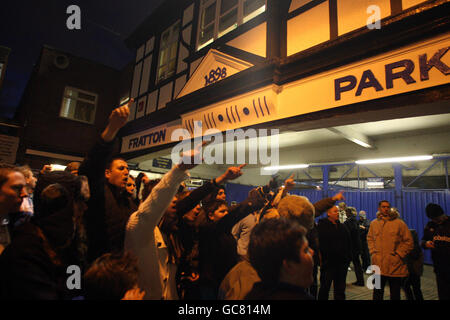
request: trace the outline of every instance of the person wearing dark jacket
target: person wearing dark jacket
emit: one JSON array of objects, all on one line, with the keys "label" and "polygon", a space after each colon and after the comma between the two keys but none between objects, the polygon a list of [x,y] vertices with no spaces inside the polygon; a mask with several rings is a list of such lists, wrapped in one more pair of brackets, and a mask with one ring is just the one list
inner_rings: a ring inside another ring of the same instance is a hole
[{"label": "person wearing dark jacket", "polygon": [[349,264],[352,258],[352,246],[350,233],[346,227],[339,222],[339,211],[338,207],[334,206],[327,211],[328,218],[320,219],[317,228],[319,236],[319,245],[321,258],[320,279],[320,287],[318,297],[319,300],[328,300],[329,292],[332,282],[334,287],[334,300],[345,300],[346,277]]},{"label": "person wearing dark jacket", "polygon": [[35,214],[31,221],[22,225],[17,228],[12,242],[0,257],[0,299],[30,299],[50,300],[71,299],[81,294],[80,290],[69,290],[67,286],[68,275],[67,270],[68,266],[75,265],[82,267],[84,263],[85,247],[82,242],[84,238],[81,222],[81,217],[85,208],[84,203],[89,196],[86,180],[63,171],[57,171],[41,176],[36,186],[34,201]]},{"label": "person wearing dark jacket", "polygon": [[426,249],[431,249],[431,252],[438,291],[439,300],[450,300],[450,220],[449,216],[445,214],[441,206],[431,203],[426,206],[426,215],[430,220],[425,227],[421,245]]},{"label": "person wearing dark jacket", "polygon": [[194,279],[198,278],[196,269],[191,264],[192,260],[199,258],[195,256],[194,248],[198,241],[198,237],[194,222],[200,211],[199,205],[200,201],[211,194],[215,194],[220,185],[228,181],[239,177],[244,173],[240,170],[246,165],[242,165],[238,167],[229,167],[224,174],[216,178],[206,182],[200,187],[190,192],[181,192],[174,198],[175,208],[174,212],[168,211],[165,213],[159,224],[159,228],[167,240],[167,244],[169,251],[169,259],[175,264],[179,266],[177,269],[177,277],[178,287],[181,288],[181,278]]},{"label": "person wearing dark jacket", "polygon": [[[361,255],[362,265],[363,271],[369,269],[367,268],[371,265],[370,260],[370,255],[367,242],[367,236],[369,229],[370,225],[370,221],[367,219],[365,210],[364,212],[362,209],[359,213],[359,218],[358,222],[359,230],[361,245]],[[366,273],[368,272],[367,270]]]},{"label": "person wearing dark jacket", "polygon": [[27,195],[25,178],[18,168],[11,165],[0,163],[0,256],[4,249],[10,244],[12,229],[9,224],[3,223],[10,219],[11,221],[11,215],[16,212],[20,211],[21,204]]},{"label": "person wearing dark jacket", "polygon": [[228,204],[224,201],[217,201],[209,204],[205,209],[208,217],[200,227],[199,236],[199,252],[200,282],[202,299],[217,299],[218,291],[221,282],[229,271],[238,263],[239,259],[236,240],[231,233],[232,227],[239,221],[251,213],[264,207],[264,197],[259,188],[250,191],[249,196],[246,200],[228,210]]},{"label": "person wearing dark jacket", "polygon": [[315,300],[307,291],[313,281],[313,250],[309,248],[306,236],[307,230],[296,221],[292,219],[282,218],[278,219],[265,219],[254,228],[250,237],[248,253],[250,262],[257,272],[262,281],[254,284],[252,289],[245,297],[246,300]]},{"label": "person wearing dark jacket", "polygon": [[410,229],[414,244],[414,248],[406,257],[409,274],[405,279],[403,286],[407,299],[408,300],[414,300],[423,301],[423,295],[421,289],[421,277],[423,273],[423,269],[424,257],[422,250],[419,243],[418,236],[416,230]]},{"label": "person wearing dark jacket", "polygon": [[350,233],[352,244],[352,260],[355,271],[355,276],[356,274],[357,281],[353,283],[353,285],[360,286],[364,286],[364,282],[363,271],[360,260],[359,256],[361,252],[361,244],[358,224],[356,220],[356,210],[355,212],[350,208],[346,208],[346,216],[347,218],[344,224],[346,226]]},{"label": "person wearing dark jacket", "polygon": [[86,216],[86,225],[89,244],[89,249],[88,256],[90,263],[104,253],[118,253],[123,250],[126,224],[131,214],[138,209],[136,205],[128,196],[125,189],[128,178],[129,172],[127,163],[122,158],[112,158],[115,137],[117,133],[126,123],[128,118],[129,112],[128,106],[126,105],[116,109],[112,112],[107,126],[103,132],[100,140],[90,151],[87,157],[82,163],[79,169],[79,175],[84,175],[88,177],[91,195]]}]

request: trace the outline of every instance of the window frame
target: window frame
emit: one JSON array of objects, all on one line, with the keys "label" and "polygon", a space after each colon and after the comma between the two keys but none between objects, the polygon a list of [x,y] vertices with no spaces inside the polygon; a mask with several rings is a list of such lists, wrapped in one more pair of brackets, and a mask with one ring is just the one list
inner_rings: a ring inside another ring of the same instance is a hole
[{"label": "window frame", "polygon": [[[226,0],[204,0],[206,1],[201,0],[200,2],[198,28],[197,32],[196,49],[197,52],[206,47],[215,41],[232,31],[236,29],[240,26],[255,18],[267,10],[267,0],[265,0],[264,11],[261,12],[254,15],[255,11],[244,17],[244,5],[247,0],[238,0],[236,6],[234,6],[222,14],[220,12],[222,1],[228,1]],[[214,22],[213,37],[204,43],[200,45],[200,36],[202,29],[202,18],[204,10],[216,2],[214,21],[207,25],[209,26]],[[221,32],[220,31],[220,21],[222,17],[224,17],[231,12],[237,8],[237,19],[236,23],[232,26]]]},{"label": "window frame", "polygon": [[[158,57],[156,69],[156,78],[155,83],[157,84],[162,82],[176,75],[177,63],[179,47],[180,37],[181,31],[182,29],[180,20],[179,19],[162,32],[160,36],[160,40]],[[159,77],[159,72],[162,67],[168,67],[172,60],[175,61],[173,73],[162,78]],[[160,61],[163,50],[169,50],[168,61],[162,65],[160,65]],[[168,37],[169,41],[165,47],[162,46],[163,37],[166,32],[170,32]],[[177,45],[176,46],[176,50],[174,58],[170,60],[170,50],[173,44]],[[178,32],[176,40],[170,41],[173,36],[173,29],[178,23]]]},{"label": "window frame", "polygon": [[[61,118],[93,125],[95,124],[96,113],[98,102],[98,94],[84,90],[69,86],[65,86],[59,113],[59,117]],[[62,113],[64,107],[64,103],[65,99],[72,99],[76,101],[80,101],[91,104],[94,106],[93,115],[92,121],[91,122],[79,119],[64,116]],[[77,98],[72,97],[67,94],[68,89],[69,90],[76,91],[76,92],[81,93],[95,97],[94,101],[77,97]]]}]

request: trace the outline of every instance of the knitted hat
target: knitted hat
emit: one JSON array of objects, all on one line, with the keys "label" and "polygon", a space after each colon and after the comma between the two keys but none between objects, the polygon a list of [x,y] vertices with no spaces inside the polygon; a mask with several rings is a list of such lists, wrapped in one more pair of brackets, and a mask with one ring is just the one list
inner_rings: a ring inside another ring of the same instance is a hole
[{"label": "knitted hat", "polygon": [[283,198],[280,202],[277,208],[281,218],[282,217],[298,220],[296,221],[309,230],[313,228],[314,224],[315,209],[311,202],[306,197],[295,195],[291,195]]},{"label": "knitted hat", "polygon": [[431,219],[436,218],[442,215],[444,215],[444,211],[443,211],[442,207],[437,204],[431,203],[429,203],[426,207],[426,213],[427,217]]}]

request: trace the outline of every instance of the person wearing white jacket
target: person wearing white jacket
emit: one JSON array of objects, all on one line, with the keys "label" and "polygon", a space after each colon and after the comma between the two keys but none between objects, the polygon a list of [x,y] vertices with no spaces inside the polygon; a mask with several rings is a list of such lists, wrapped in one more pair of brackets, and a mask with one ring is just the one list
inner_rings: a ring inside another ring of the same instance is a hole
[{"label": "person wearing white jacket", "polygon": [[184,155],[183,159],[190,158],[185,164],[181,163],[172,168],[161,180],[154,188],[151,193],[139,207],[137,211],[132,214],[129,219],[126,227],[125,244],[125,250],[134,254],[138,261],[138,267],[139,271],[138,282],[140,288],[146,292],[144,298],[147,300],[178,300],[175,277],[176,273],[176,265],[169,263],[168,255],[168,251],[164,237],[157,226],[162,217],[167,210],[174,210],[175,204],[176,203],[174,197],[180,185],[189,175],[186,171],[196,166],[193,160],[200,153],[199,146],[195,150],[191,151]]}]

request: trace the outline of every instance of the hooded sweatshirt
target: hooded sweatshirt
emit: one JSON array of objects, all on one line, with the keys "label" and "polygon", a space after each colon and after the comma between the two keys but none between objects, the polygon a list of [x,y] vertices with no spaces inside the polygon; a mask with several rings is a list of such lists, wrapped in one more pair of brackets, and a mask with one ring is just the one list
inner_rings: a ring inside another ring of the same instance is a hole
[{"label": "hooded sweatshirt", "polygon": [[414,247],[412,235],[408,227],[404,221],[400,219],[396,213],[392,212],[386,217],[377,212],[377,218],[371,222],[367,238],[368,245],[372,260],[372,264],[380,267],[381,275],[391,277],[404,277],[408,276],[408,270],[406,262],[406,256]]}]

